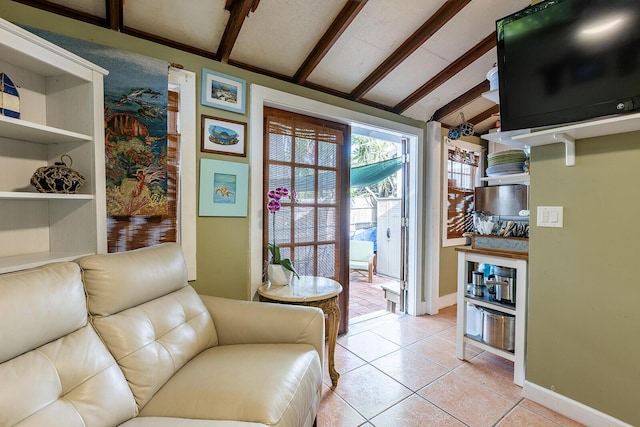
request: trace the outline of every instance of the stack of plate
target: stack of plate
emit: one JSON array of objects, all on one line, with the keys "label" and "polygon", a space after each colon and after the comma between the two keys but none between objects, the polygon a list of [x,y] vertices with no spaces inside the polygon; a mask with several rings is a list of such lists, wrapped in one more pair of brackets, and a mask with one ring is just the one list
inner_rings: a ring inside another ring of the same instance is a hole
[{"label": "stack of plate", "polygon": [[488,167],[486,171],[486,176],[497,176],[522,173],[524,169],[524,164],[527,156],[524,150],[509,150],[488,154]]}]

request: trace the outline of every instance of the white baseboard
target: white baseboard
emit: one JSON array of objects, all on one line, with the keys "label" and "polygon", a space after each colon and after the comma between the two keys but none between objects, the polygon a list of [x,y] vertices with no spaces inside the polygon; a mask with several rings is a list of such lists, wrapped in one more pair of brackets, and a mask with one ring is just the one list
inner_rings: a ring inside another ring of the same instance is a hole
[{"label": "white baseboard", "polygon": [[523,388],[523,397],[539,404],[589,427],[632,427],[631,425],[617,419],[567,397],[531,382],[525,381]]},{"label": "white baseboard", "polygon": [[452,293],[438,298],[438,308],[439,310],[447,307],[455,305],[457,302],[457,293]]}]

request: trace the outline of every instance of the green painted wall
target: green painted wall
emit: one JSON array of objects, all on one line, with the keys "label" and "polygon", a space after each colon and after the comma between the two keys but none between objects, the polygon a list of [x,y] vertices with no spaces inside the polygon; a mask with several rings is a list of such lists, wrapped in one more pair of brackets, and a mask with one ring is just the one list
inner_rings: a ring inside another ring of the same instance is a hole
[{"label": "green painted wall", "polygon": [[[535,205],[560,205],[565,207],[565,227],[561,229],[531,228],[530,280],[527,357],[527,380],[555,391],[634,425],[640,425],[640,413],[637,409],[637,386],[640,382],[640,372],[637,368],[640,350],[634,339],[640,335],[640,287],[633,267],[638,260],[640,232],[636,217],[640,209],[637,170],[640,163],[640,133],[579,141],[577,145],[577,165],[571,168],[564,167],[564,147],[560,144],[535,148],[532,153],[531,201],[533,223],[535,223]],[[198,74],[205,67],[238,76],[254,83],[414,126],[424,126],[422,123],[249,72],[176,50],[76,21],[63,18],[6,0],[0,0],[0,16],[10,21],[45,29],[177,63]],[[249,222],[247,218],[207,218],[197,218],[198,248],[198,279],[194,284],[199,292],[241,299],[249,297]],[[455,276],[455,263],[448,250],[442,250],[440,296],[454,292],[447,275]],[[205,114],[249,122],[249,117],[198,105],[197,115]],[[198,149],[198,157],[219,158],[214,155],[202,156]],[[199,122],[198,137],[193,143],[199,148]]]},{"label": "green painted wall", "polygon": [[[170,48],[113,31],[55,15],[7,0],[0,0],[0,17],[11,22],[39,28],[164,60],[171,63],[181,64],[186,69],[197,73],[197,84],[196,93],[199,100],[201,71],[203,67],[233,75],[247,80],[248,93],[250,84],[257,84],[341,107],[409,125],[424,128],[426,124],[405,117],[362,105],[306,88],[275,79],[263,76],[218,62]],[[249,248],[249,218],[197,217],[197,269],[198,279],[192,284],[201,293],[239,299],[250,299],[249,266],[250,259]],[[210,115],[249,123],[249,116],[203,106],[197,103],[197,140],[190,142],[196,145],[198,164],[200,158],[209,158],[248,163],[249,158],[235,158],[228,156],[219,156],[200,152],[200,115]],[[249,141],[249,157],[252,144],[262,144],[262,141]],[[249,103],[247,98],[247,113]]]},{"label": "green painted wall", "polygon": [[640,262],[640,226],[638,220],[640,209],[640,197],[638,172],[640,163],[640,132],[576,141],[576,166],[564,167],[564,144],[555,144],[532,149],[530,202],[532,215],[531,224],[536,224],[536,206],[564,206],[564,228],[532,227],[530,239],[530,276],[527,345],[527,380],[566,396],[633,425],[640,425],[637,388],[640,383],[640,345],[634,341],[640,336],[640,283],[637,266]]}]

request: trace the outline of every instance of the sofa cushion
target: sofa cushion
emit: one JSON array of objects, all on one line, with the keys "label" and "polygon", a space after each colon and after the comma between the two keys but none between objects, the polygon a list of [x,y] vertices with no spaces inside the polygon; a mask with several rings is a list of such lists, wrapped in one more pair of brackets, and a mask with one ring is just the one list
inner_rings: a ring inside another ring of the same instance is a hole
[{"label": "sofa cushion", "polygon": [[187,271],[181,247],[175,243],[167,243],[120,253],[92,255],[81,258],[75,261],[81,266],[87,293],[87,305],[90,313],[97,316],[107,316],[167,294],[187,286]]},{"label": "sofa cushion", "polygon": [[162,416],[204,419],[234,420],[266,424],[270,426],[312,426],[316,414],[309,413],[310,408],[317,408],[321,394],[322,371],[317,353],[314,347],[308,344],[239,344],[213,347],[200,354],[189,362],[167,382],[140,412],[140,416]]},{"label": "sofa cushion", "polygon": [[159,417],[137,417],[120,425],[120,427],[269,427],[265,425],[266,424],[226,420],[202,420],[181,418]]},{"label": "sofa cushion", "polygon": [[121,253],[94,255],[78,259],[88,296],[91,321],[120,366],[134,394],[138,407],[142,408],[163,384],[189,360],[204,350],[217,344],[217,337],[211,316],[196,292],[186,281],[186,268],[180,247],[176,244],[164,244],[157,246]]},{"label": "sofa cushion", "polygon": [[114,426],[136,416],[137,410],[133,396],[121,371],[113,358],[87,321],[85,298],[78,266],[72,263],[60,263],[0,276],[0,309],[5,320],[0,324],[2,362],[0,366],[0,426],[60,426],[71,427]]},{"label": "sofa cushion", "polygon": [[87,321],[85,298],[78,267],[72,263],[59,263],[22,271],[0,275],[0,312],[6,321],[0,322],[0,363],[65,335],[82,327]]},{"label": "sofa cushion", "polygon": [[143,407],[147,402],[166,381],[190,359],[205,349],[217,343],[210,315],[191,286],[113,315],[105,317],[92,317],[92,322],[123,371],[132,390],[139,408]]}]

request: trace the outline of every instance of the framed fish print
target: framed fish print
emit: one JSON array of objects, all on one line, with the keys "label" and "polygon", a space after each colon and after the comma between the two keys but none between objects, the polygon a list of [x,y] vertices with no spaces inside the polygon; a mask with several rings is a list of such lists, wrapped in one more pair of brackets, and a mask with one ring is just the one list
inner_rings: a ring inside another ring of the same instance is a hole
[{"label": "framed fish print", "polygon": [[202,85],[201,104],[208,106],[243,114],[245,113],[246,81],[242,79],[205,68],[202,68]]},{"label": "framed fish print", "polygon": [[200,159],[200,168],[199,209],[199,216],[242,217],[247,217],[248,197],[248,163],[232,162],[208,159]]},{"label": "framed fish print", "polygon": [[203,115],[201,117],[201,151],[204,152],[246,157],[246,123]]}]

